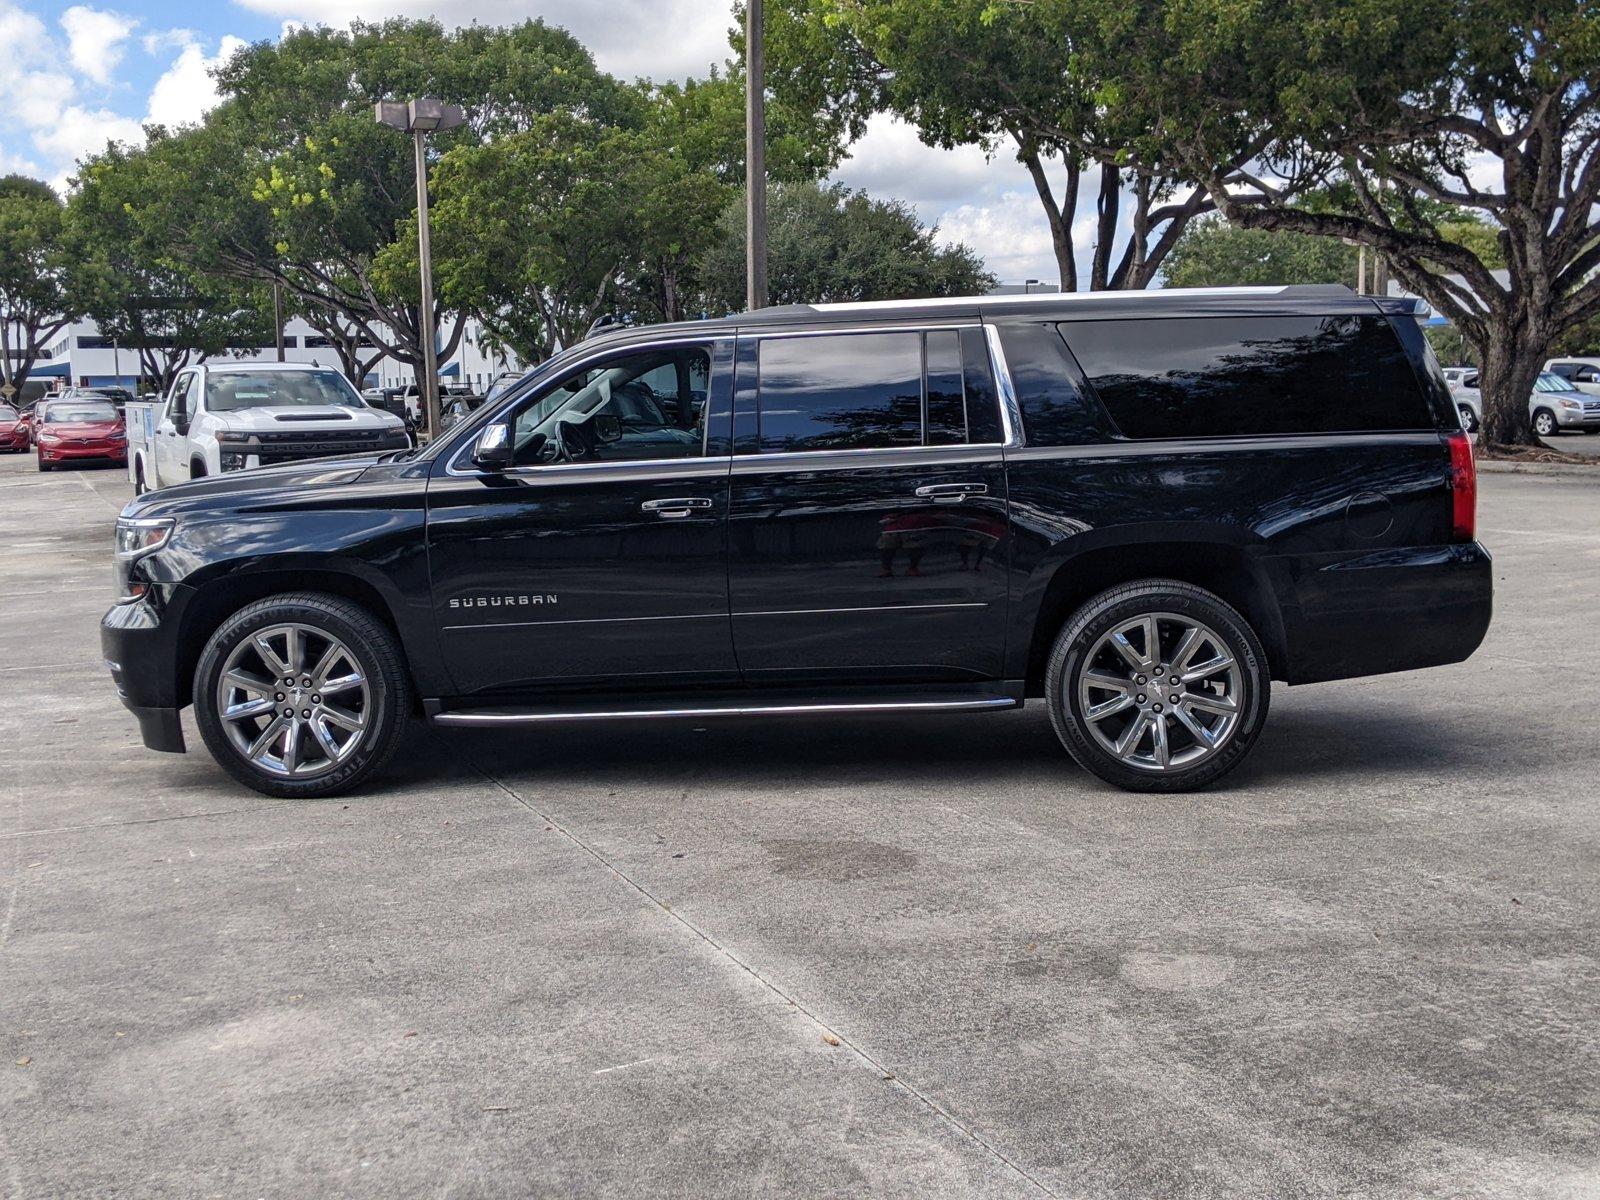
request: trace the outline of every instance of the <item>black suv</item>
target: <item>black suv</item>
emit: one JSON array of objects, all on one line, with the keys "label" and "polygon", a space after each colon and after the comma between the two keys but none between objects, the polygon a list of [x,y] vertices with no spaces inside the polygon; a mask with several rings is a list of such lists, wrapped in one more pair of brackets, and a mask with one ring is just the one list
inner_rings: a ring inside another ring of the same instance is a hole
[{"label": "black suv", "polygon": [[1459,662],[1480,645],[1491,615],[1490,556],[1474,541],[1475,469],[1454,405],[1407,302],[1366,299],[1335,286],[792,306],[700,323],[606,330],[551,360],[426,449],[233,473],[145,495],[126,507],[116,529],[119,600],[102,622],[105,659],[150,748],[183,750],[179,710],[192,702],[206,746],[236,779],[274,796],[316,796],[348,789],[382,765],[414,713],[441,725],[526,726],[572,720],[999,710],[1043,696],[1065,749],[1094,775],[1126,788],[1164,792],[1202,786],[1239,764],[1261,733],[1272,679],[1295,684]]}]

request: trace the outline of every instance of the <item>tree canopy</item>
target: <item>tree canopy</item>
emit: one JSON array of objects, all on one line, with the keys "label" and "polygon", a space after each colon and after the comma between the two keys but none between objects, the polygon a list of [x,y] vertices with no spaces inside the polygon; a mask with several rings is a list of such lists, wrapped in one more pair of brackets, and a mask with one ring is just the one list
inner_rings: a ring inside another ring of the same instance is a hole
[{"label": "tree canopy", "polygon": [[[966,246],[939,246],[935,230],[923,226],[906,202],[877,200],[839,185],[792,184],[775,187],[769,201],[770,296],[773,303],[856,301],[981,293],[993,287],[995,280]],[[745,233],[741,195],[722,213],[720,234],[705,260],[706,307],[715,314],[741,310],[745,293]]]},{"label": "tree canopy", "polygon": [[40,181],[16,175],[0,178],[0,382],[20,392],[31,371],[58,333],[81,311],[64,239],[65,206],[53,190]]},{"label": "tree canopy", "polygon": [[[1229,220],[1253,229],[1353,239],[1382,253],[1397,280],[1452,320],[1480,353],[1488,407],[1484,432],[1495,441],[1530,441],[1526,397],[1549,345],[1600,311],[1600,233],[1595,218],[1600,184],[1600,10],[1589,0],[1417,0],[1400,6],[1376,0],[1291,0],[1266,6],[1229,0],[1034,0],[1029,6],[1053,37],[1073,39],[1081,68],[1099,81],[1100,95],[1126,117],[1132,157],[1159,156],[1215,198]],[[1480,214],[1493,236],[1451,229],[1430,205]],[[1295,195],[1331,184],[1346,188],[1347,202],[1323,209],[1295,203]],[[1249,168],[1230,181],[1226,169],[1248,152]]]}]

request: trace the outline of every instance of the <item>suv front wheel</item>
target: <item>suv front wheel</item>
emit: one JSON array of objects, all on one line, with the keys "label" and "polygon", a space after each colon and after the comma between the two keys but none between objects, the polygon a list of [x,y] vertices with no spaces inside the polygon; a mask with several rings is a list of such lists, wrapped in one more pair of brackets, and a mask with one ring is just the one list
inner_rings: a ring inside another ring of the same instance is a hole
[{"label": "suv front wheel", "polygon": [[409,681],[392,632],[367,610],[343,598],[317,594],[284,594],[250,603],[225,621],[209,639],[196,669],[193,693],[198,726],[209,750],[224,770],[245,785],[268,795],[292,798],[321,797],[350,790],[383,765],[396,749],[410,710]]},{"label": "suv front wheel", "polygon": [[1214,594],[1175,580],[1150,579],[1117,586],[1090,599],[1066,622],[1050,654],[1045,689],[1052,723],[1063,745],[1078,763],[1102,779],[1130,791],[1173,792],[1202,788],[1238,765],[1250,751],[1264,723],[1271,693],[1265,651],[1245,618]]}]

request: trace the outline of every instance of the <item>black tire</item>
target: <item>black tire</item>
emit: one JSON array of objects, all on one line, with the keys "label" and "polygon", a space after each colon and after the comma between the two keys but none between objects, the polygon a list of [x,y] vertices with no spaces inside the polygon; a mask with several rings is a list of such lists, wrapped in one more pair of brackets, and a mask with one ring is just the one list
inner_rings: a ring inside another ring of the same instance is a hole
[{"label": "black tire", "polygon": [[36,457],[36,464],[38,472],[48,472],[54,469],[52,464],[47,464],[41,457]]},{"label": "black tire", "polygon": [[[1240,613],[1214,594],[1188,583],[1165,579],[1144,579],[1120,585],[1092,597],[1065,622],[1049,655],[1045,687],[1051,722],[1065,749],[1084,769],[1125,790],[1163,793],[1189,791],[1205,787],[1236,767],[1249,753],[1263,728],[1270,703],[1270,678],[1266,655],[1258,636]],[[1190,618],[1215,632],[1239,667],[1241,692],[1235,726],[1220,747],[1188,767],[1175,766],[1158,772],[1130,765],[1099,743],[1081,711],[1079,682],[1091,651],[1109,631],[1134,618],[1158,613]]]},{"label": "black tire", "polygon": [[198,459],[191,461],[191,480],[203,478],[207,476],[207,469],[203,460]]},{"label": "black tire", "polygon": [[145,481],[143,465],[143,461],[140,460],[135,462],[135,469],[134,488],[136,496],[143,495],[149,490]]},{"label": "black tire", "polygon": [[[193,687],[196,721],[206,745],[220,766],[238,781],[263,794],[288,798],[313,798],[347,793],[384,766],[398,746],[412,709],[410,680],[395,637],[386,625],[362,606],[339,597],[313,592],[275,595],[245,606],[222,623],[209,639],[197,665]],[[218,684],[227,658],[241,642],[267,627],[287,623],[323,631],[342,642],[350,651],[370,685],[372,710],[349,758],[324,773],[305,778],[291,778],[271,772],[249,761],[230,739],[217,709]]]},{"label": "black tire", "polygon": [[1470,433],[1477,433],[1479,426],[1479,421],[1470,406],[1465,404],[1458,404],[1458,411],[1463,431]]},{"label": "black tire", "polygon": [[[1557,436],[1562,432],[1553,412],[1542,407],[1533,414],[1533,421],[1536,434],[1541,437],[1552,437]],[[1549,425],[1547,430],[1539,429],[1541,418]]]}]

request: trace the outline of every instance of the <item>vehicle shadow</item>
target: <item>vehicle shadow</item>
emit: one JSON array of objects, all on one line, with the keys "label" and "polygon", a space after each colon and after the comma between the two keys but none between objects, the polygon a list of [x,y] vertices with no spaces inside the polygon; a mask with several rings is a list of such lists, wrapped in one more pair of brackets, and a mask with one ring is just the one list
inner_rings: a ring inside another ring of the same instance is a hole
[{"label": "vehicle shadow", "polygon": [[[520,731],[444,730],[418,724],[403,763],[390,769],[391,778],[412,782],[478,773],[558,788],[564,782],[612,786],[657,785],[672,782],[785,788],[893,781],[935,788],[992,788],[1009,780],[1036,782],[1042,772],[1058,772],[1063,786],[1102,790],[1108,786],[1078,768],[1058,743],[1041,702],[1021,712],[980,716],[843,718],[603,723],[555,726]],[[1353,704],[1275,710],[1250,759],[1215,787],[1232,791],[1342,776],[1355,783],[1381,775],[1520,774],[1548,764],[1548,752],[1488,712],[1469,714],[1454,728],[1428,720],[1402,721]]]}]

